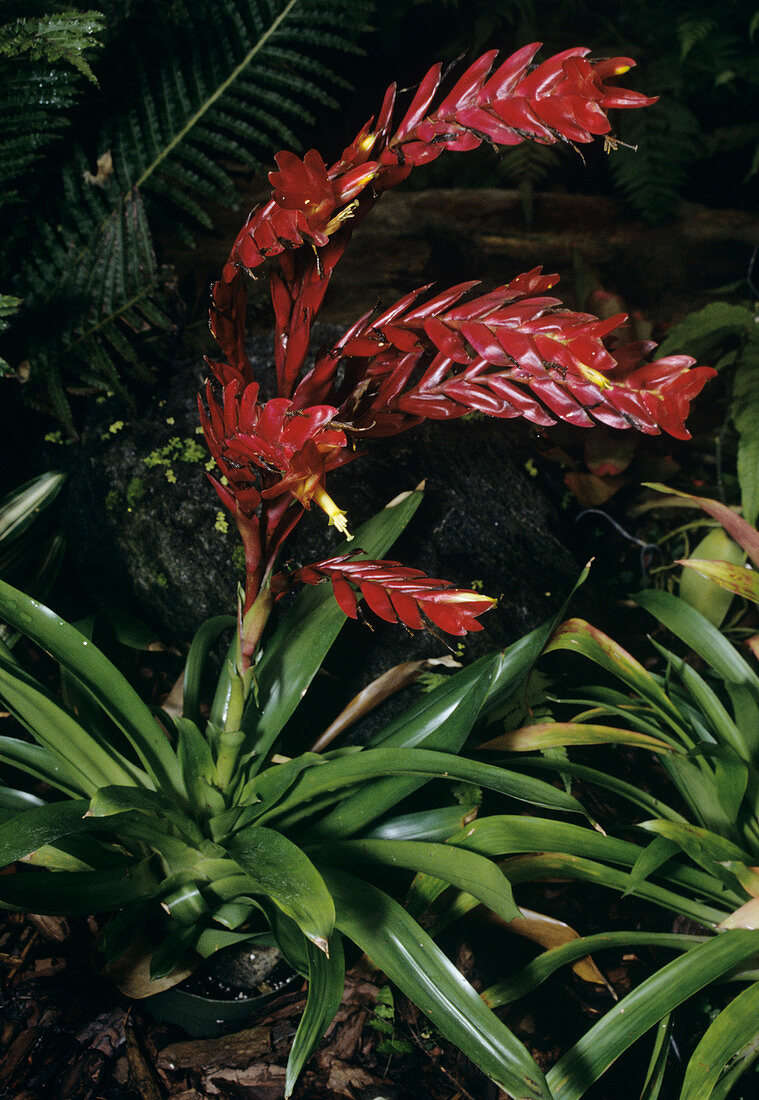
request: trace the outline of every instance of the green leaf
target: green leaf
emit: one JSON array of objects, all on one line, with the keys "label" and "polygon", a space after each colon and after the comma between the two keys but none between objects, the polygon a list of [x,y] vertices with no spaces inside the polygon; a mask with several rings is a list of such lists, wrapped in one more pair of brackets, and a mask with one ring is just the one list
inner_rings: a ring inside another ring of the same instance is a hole
[{"label": "green leaf", "polygon": [[666,1015],[693,995],[749,958],[759,950],[759,932],[735,930],[723,933],[663,967],[619,1002],[570,1049],[549,1072],[548,1080],[554,1100],[580,1100],[584,1093],[622,1053]]},{"label": "green leaf", "polygon": [[441,844],[412,841],[378,840],[355,840],[331,843],[318,850],[318,856],[339,865],[346,862],[355,869],[359,869],[365,864],[382,866],[386,868],[400,867],[434,876],[453,886],[470,893],[506,922],[519,918],[521,913],[514,900],[511,885],[498,867],[488,859],[472,851]]},{"label": "green leaf", "polygon": [[[174,723],[177,734],[177,753],[185,782],[192,805],[201,812],[208,808],[209,798],[214,799],[210,787],[215,771],[215,766],[210,747],[195,723],[190,718],[175,718]],[[224,802],[220,792],[218,792],[220,804]]]},{"label": "green leaf", "polygon": [[646,610],[697,653],[725,680],[737,685],[746,686],[759,695],[759,677],[721,633],[700,614],[681,600],[667,592],[652,589],[639,593],[634,597],[637,603]]},{"label": "green leaf", "polygon": [[66,478],[65,474],[57,472],[47,472],[27,482],[11,493],[5,496],[0,504],[0,542],[9,542],[21,535],[41,512],[51,504],[58,494]]},{"label": "green leaf", "polygon": [[235,616],[227,615],[214,616],[202,624],[194,636],[188,652],[184,671],[183,716],[199,726],[200,720],[200,694],[203,674],[209,651],[223,631],[236,625]]},{"label": "green leaf", "polygon": [[334,902],[319,873],[301,849],[279,833],[260,826],[251,826],[235,835],[228,843],[229,852],[240,865],[251,882],[251,890],[269,898],[287,915],[295,921],[305,936],[326,953],[335,922]]},{"label": "green leaf", "polygon": [[669,1013],[657,1025],[653,1048],[645,1081],[640,1096],[640,1100],[658,1100],[663,1082],[669,1051],[672,1026],[672,1017]]},{"label": "green leaf", "polygon": [[750,757],[750,748],[741,730],[732,719],[714,691],[701,675],[684,660],[652,639],[657,650],[667,661],[670,667],[674,669],[702,715],[707,721],[711,733],[717,741],[725,747],[729,747],[737,756],[739,761],[748,761]]},{"label": "green leaf", "polygon": [[[638,787],[604,771],[576,763],[567,759],[556,760],[547,756],[535,757],[529,756],[521,760],[510,758],[509,763],[512,767],[519,766],[548,771],[570,776],[612,791],[632,804],[637,806],[658,816],[666,817],[671,820],[686,820],[683,816],[661,800]],[[672,759],[680,760],[679,756]]]},{"label": "green leaf", "polygon": [[631,869],[629,885],[623,896],[634,892],[636,888],[658,870],[680,851],[678,844],[662,835],[656,837],[646,848],[642,850]]},{"label": "green leaf", "polygon": [[694,563],[692,568],[683,569],[680,580],[679,594],[682,599],[701,614],[717,628],[722,624],[732,602],[732,593],[709,578],[708,571],[699,570],[698,560],[716,559],[720,562],[730,563],[734,566],[742,565],[745,559],[745,554],[735,541],[722,529],[718,528],[711,531],[700,541],[693,551],[689,561]]},{"label": "green leaf", "polygon": [[337,927],[364,951],[419,1008],[437,1028],[498,1085],[521,1100],[552,1100],[543,1075],[524,1047],[485,1005],[480,997],[412,917],[383,892],[358,879],[338,871],[325,872],[327,882],[335,898]]},{"label": "green leaf", "polygon": [[[527,635],[502,652],[483,657],[416,702],[371,741],[372,746],[431,749],[458,752],[466,740],[479,716],[497,707],[528,674],[550,635],[552,624],[546,624]],[[326,833],[339,829],[341,833],[354,832],[369,820],[374,820],[421,786],[418,780],[393,778],[383,782],[375,778],[369,787],[344,799],[340,806],[319,825]]]},{"label": "green leaf", "polygon": [[85,818],[89,802],[81,800],[58,802],[34,807],[19,814],[11,820],[0,826],[0,867],[5,867],[26,856],[43,846],[86,829],[90,824]]},{"label": "green leaf", "polygon": [[100,788],[93,796],[90,803],[90,813],[93,819],[104,818],[132,811],[164,820],[163,825],[171,828],[191,843],[200,843],[203,839],[203,834],[195,822],[180,810],[171,799],[166,797],[163,793],[147,789],[114,785]]},{"label": "green leaf", "polygon": [[46,804],[41,798],[29,792],[12,788],[5,787],[0,784],[0,808],[11,813],[21,812],[34,807]]},{"label": "green leaf", "polygon": [[158,880],[149,867],[149,860],[127,866],[94,871],[50,872],[38,871],[0,876],[0,908],[51,915],[85,915],[112,910],[135,901],[153,896],[158,886]]},{"label": "green leaf", "polygon": [[[308,688],[346,620],[335,600],[330,585],[312,587],[301,592],[284,616],[271,640],[266,645],[256,671],[261,709],[258,714],[253,697],[245,710],[242,727],[250,737],[251,745],[262,761]],[[354,544],[361,547],[367,558],[380,558],[400,535],[421,503],[422,493],[416,490],[392,502],[356,531]],[[344,542],[334,550],[336,554],[350,552],[351,544]]]},{"label": "green leaf", "polygon": [[604,633],[581,619],[572,619],[559,626],[546,649],[546,653],[562,649],[580,653],[620,679],[650,704],[657,713],[676,731],[680,731],[682,724],[681,716],[661,687],[650,673],[625,650]]},{"label": "green leaf", "polygon": [[583,745],[624,744],[649,750],[654,752],[667,753],[673,751],[671,745],[661,739],[623,729],[585,722],[545,722],[523,727],[498,736],[483,744],[480,749],[516,752],[526,752],[541,751],[551,748]]},{"label": "green leaf", "polygon": [[133,784],[132,776],[120,765],[116,753],[109,753],[65,710],[40,687],[33,678],[12,662],[8,662],[0,654],[0,696],[29,731],[37,742],[57,757],[63,759],[78,778],[78,790],[89,795],[101,785],[112,784]]},{"label": "green leaf", "polygon": [[0,580],[0,617],[45,649],[85,686],[128,738],[142,763],[156,784],[185,796],[179,763],[166,737],[148,708],[127,681],[103,654],[74,628],[65,622],[48,608],[6,584]]},{"label": "green leaf", "polygon": [[630,876],[627,872],[607,866],[599,862],[567,854],[543,853],[537,855],[514,856],[502,867],[513,885],[526,881],[541,881],[564,877],[578,881],[594,883],[622,893],[626,892],[653,902],[664,908],[690,917],[706,926],[715,928],[724,919],[722,911],[706,905],[691,896],[677,893],[665,887],[645,882],[632,889],[630,885]]},{"label": "green leaf", "polygon": [[446,840],[463,827],[471,812],[471,808],[457,805],[440,807],[436,809],[417,811],[389,818],[375,826],[365,835],[365,839],[431,841]]},{"label": "green leaf", "polygon": [[341,936],[336,932],[330,939],[329,955],[318,949],[309,940],[305,942],[309,967],[309,981],[306,1007],[302,1016],[288,1057],[285,1090],[285,1096],[289,1097],[305,1064],[317,1048],[340,1006],[345,986],[345,962]]},{"label": "green leaf", "polygon": [[191,924],[185,927],[177,928],[162,939],[153,953],[150,963],[150,979],[157,981],[171,974],[182,962],[187,955],[195,946],[200,934],[200,927],[196,924]]},{"label": "green leaf", "polygon": [[670,328],[665,339],[657,350],[657,355],[661,357],[684,352],[697,358],[701,358],[720,347],[726,339],[741,337],[753,322],[754,316],[753,312],[744,306],[714,301],[698,311],[690,314],[681,322]]},{"label": "green leaf", "polygon": [[737,471],[741,492],[743,519],[750,524],[755,524],[759,515],[759,395],[757,391],[756,380],[759,369],[759,340],[756,335],[756,314],[753,326],[749,328],[749,335],[740,355],[733,379],[733,399],[731,409],[734,423],[738,433]]},{"label": "green leaf", "polygon": [[735,1058],[740,1056],[748,1044],[757,1047],[757,1017],[759,1013],[759,982],[755,982],[740,993],[721,1011],[702,1037],[688,1062],[680,1100],[710,1100],[721,1074]]},{"label": "green leaf", "polygon": [[581,937],[541,953],[517,974],[484,990],[481,997],[491,1009],[512,1003],[535,989],[560,968],[603,950],[647,946],[658,947],[680,951],[688,951],[707,941],[707,937],[667,933],[655,933],[632,931],[610,932]]},{"label": "green leaf", "polygon": [[731,861],[751,865],[753,857],[729,840],[706,829],[693,825],[661,820],[641,822],[639,827],[674,842],[696,863],[710,873],[723,879],[730,886],[734,886],[734,877],[725,872],[720,864]]},{"label": "green leaf", "polygon": [[[264,817],[278,816],[327,792],[337,791],[368,779],[407,775],[470,782],[522,801],[565,812],[584,813],[582,806],[571,796],[543,782],[518,775],[505,769],[432,750],[378,748],[365,750],[357,754],[328,761],[318,768],[313,768],[303,774],[289,796]],[[309,828],[309,840],[318,841],[338,838],[383,812],[386,806],[374,807],[369,799],[362,819],[337,824],[330,818]]]},{"label": "green leaf", "polygon": [[73,798],[79,798],[83,792],[80,774],[61,757],[41,746],[10,737],[0,736],[0,760],[44,781]]},{"label": "green leaf", "polygon": [[[449,843],[490,857],[511,855],[519,853],[550,852],[619,864],[625,867],[636,867],[643,851],[639,845],[572,823],[518,815],[492,815],[475,820],[450,839]],[[721,882],[712,875],[678,863],[672,863],[667,869],[666,876],[668,883],[680,886],[702,896],[706,896],[729,905],[733,902],[740,903],[742,897],[733,890],[726,891]],[[634,882],[634,874],[628,881]]]}]

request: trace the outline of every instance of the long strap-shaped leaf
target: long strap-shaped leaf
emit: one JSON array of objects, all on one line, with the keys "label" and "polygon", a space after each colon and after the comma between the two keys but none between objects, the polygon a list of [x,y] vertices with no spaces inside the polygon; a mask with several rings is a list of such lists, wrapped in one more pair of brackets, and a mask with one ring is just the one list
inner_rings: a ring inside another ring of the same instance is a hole
[{"label": "long strap-shaped leaf", "polygon": [[705,941],[706,937],[693,936],[670,933],[633,932],[603,933],[582,937],[543,952],[516,975],[490,987],[482,993],[483,1000],[492,1008],[511,1003],[536,988],[557,970],[597,952],[608,949],[642,946],[660,947],[680,951],[690,951]]},{"label": "long strap-shaped leaf", "polygon": [[560,878],[595,883],[608,888],[647,899],[664,908],[687,916],[707,926],[716,927],[724,918],[721,911],[696,900],[691,896],[678,894],[673,891],[646,881],[633,884],[629,873],[603,864],[597,861],[565,854],[543,853],[535,855],[512,856],[503,867],[512,883]]},{"label": "long strap-shaped leaf", "polygon": [[285,1097],[291,1095],[303,1067],[316,1049],[337,1012],[343,996],[345,981],[345,964],[342,940],[338,932],[330,938],[328,956],[306,939],[305,948],[308,956],[309,976],[308,996],[305,1010],[299,1024],[288,1059],[285,1088]]},{"label": "long strap-shaped leaf", "polygon": [[334,929],[335,912],[333,900],[321,876],[304,852],[289,840],[276,831],[258,826],[250,826],[236,834],[228,844],[230,853],[243,869],[251,882],[251,891],[264,894],[297,923],[304,935],[322,951],[327,952],[329,939]]},{"label": "long strap-shaped leaf", "polygon": [[[553,852],[616,863],[626,867],[633,867],[645,851],[638,845],[570,822],[556,821],[521,815],[491,815],[473,821],[449,840],[449,844],[460,846],[489,857],[520,853]],[[668,883],[686,887],[701,896],[711,897],[728,905],[741,902],[741,895],[727,889],[720,878],[691,866],[673,862],[667,867],[666,876]],[[666,822],[662,832],[666,833]]]},{"label": "long strap-shaped leaf", "polygon": [[156,784],[183,797],[185,793],[178,761],[167,739],[149,709],[122,675],[104,655],[75,629],[42,604],[0,581],[0,617],[41,646],[83,683],[130,741],[143,765]]},{"label": "long strap-shaped leaf", "polygon": [[759,931],[735,930],[722,934],[664,966],[616,1005],[575,1044],[548,1073],[548,1080],[555,1100],[579,1100],[587,1090],[623,1052],[667,1014],[690,997],[759,951]]},{"label": "long strap-shaped leaf", "polygon": [[198,724],[200,720],[200,692],[202,676],[209,650],[223,631],[235,625],[236,619],[228,614],[213,617],[202,624],[194,636],[187,655],[183,680],[183,716]]},{"label": "long strap-shaped leaf", "polygon": [[749,1043],[756,1044],[759,1033],[759,982],[755,982],[733,999],[711,1024],[699,1042],[688,1064],[680,1100],[709,1100],[722,1072],[741,1050]]},{"label": "long strap-shaped leaf", "polygon": [[77,871],[62,873],[39,871],[21,874],[0,876],[0,908],[50,915],[74,915],[110,911],[128,903],[152,896],[158,887],[158,880],[150,869],[148,860],[130,866],[96,871]]},{"label": "long strap-shaped leaf", "polygon": [[[417,751],[417,746],[454,753],[460,750],[478,717],[488,693],[495,669],[502,662],[502,654],[495,654],[459,673],[434,693],[434,697],[411,709],[413,713],[388,736],[380,741],[380,748],[370,750],[389,752],[392,745],[403,751]],[[381,779],[373,777],[363,789],[349,795],[318,826],[324,834],[346,835],[355,832],[368,821],[374,820],[422,786],[425,781],[408,775],[402,778]]]},{"label": "long strap-shaped leaf", "polygon": [[[620,864],[624,867],[633,867],[638,863],[645,850],[634,844],[567,822],[517,815],[492,815],[474,821],[449,838],[448,843],[488,857],[540,852],[553,853]],[[701,896],[709,897],[729,907],[741,904],[742,897],[725,887],[721,877],[706,873],[691,866],[671,863],[667,870],[667,884],[677,884]],[[434,870],[427,875],[418,875],[411,888],[409,902],[417,912],[427,908],[443,890],[444,884],[440,881],[443,877]],[[627,888],[628,892],[635,892],[636,885],[647,877],[639,875],[630,878]]]},{"label": "long strap-shaped leaf", "polygon": [[129,772],[118,763],[117,754],[110,754],[64,709],[41,688],[33,678],[17,667],[7,664],[0,656],[0,694],[13,712],[23,723],[38,743],[66,761],[79,774],[81,789],[90,795],[99,786],[108,784],[133,785],[134,781]]},{"label": "long strap-shaped leaf", "polygon": [[[431,749],[458,752],[465,742],[479,716],[498,705],[527,675],[549,638],[553,623],[538,628],[502,652],[486,656],[454,676],[436,691],[418,701],[372,741],[372,746]],[[419,780],[410,778],[373,781],[370,786],[349,796],[320,825],[326,834],[338,830],[343,836],[355,832],[369,820],[375,820],[422,785]]]},{"label": "long strap-shaped leaf", "polygon": [[543,1075],[524,1047],[486,1006],[480,997],[412,917],[386,894],[365,882],[339,871],[327,871],[324,876],[336,902],[336,926],[369,956],[430,1019],[436,1027],[484,1072],[516,1100],[552,1100]]},{"label": "long strap-shaped leaf", "polygon": [[754,692],[759,692],[759,677],[723,634],[695,609],[670,593],[652,589],[638,594],[635,598],[636,602],[656,618],[711,665],[719,675],[729,682],[750,687]]},{"label": "long strap-shaped leaf", "polygon": [[487,858],[476,853],[441,844],[412,841],[378,840],[356,840],[339,842],[325,846],[322,857],[341,866],[345,862],[357,869],[364,864],[403,868],[432,875],[457,888],[468,891],[506,922],[519,918],[521,914],[514,900],[511,885],[499,868]]},{"label": "long strap-shaped leaf", "polygon": [[40,779],[73,798],[78,798],[86,791],[81,774],[59,755],[42,746],[6,736],[0,736],[0,760]]},{"label": "long strap-shaped leaf", "polygon": [[90,825],[85,817],[89,804],[85,798],[36,806],[21,813],[0,827],[0,867],[4,867],[32,853],[42,846],[85,829]]},{"label": "long strap-shaped leaf", "polygon": [[[546,783],[487,764],[432,750],[378,748],[329,761],[304,773],[288,796],[272,810],[262,816],[261,821],[287,812],[325,793],[339,790],[370,778],[407,775],[469,782],[528,803],[565,812],[584,813],[582,806],[574,797]],[[309,840],[334,839],[348,832],[330,824],[329,829],[320,822],[309,830]],[[365,822],[377,815],[368,806]]]}]

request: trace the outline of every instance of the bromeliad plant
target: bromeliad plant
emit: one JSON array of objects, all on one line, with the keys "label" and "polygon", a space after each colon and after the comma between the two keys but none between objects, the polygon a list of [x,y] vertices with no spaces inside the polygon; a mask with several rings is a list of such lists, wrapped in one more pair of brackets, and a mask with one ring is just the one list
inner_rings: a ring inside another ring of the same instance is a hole
[{"label": "bromeliad plant", "polygon": [[[533,270],[492,291],[472,296],[473,282],[430,295],[424,287],[374,316],[367,314],[305,370],[311,325],[351,232],[383,192],[447,149],[465,151],[481,144],[584,142],[609,133],[608,108],[647,106],[651,100],[605,83],[633,64],[622,59],[594,61],[575,48],[532,68],[533,45],[494,68],[494,50],[474,62],[434,108],[442,71],[436,64],[422,81],[399,125],[392,124],[395,89],[389,89],[375,123],[368,123],[330,169],[317,152],[278,155],[271,200],[252,212],[213,291],[211,327],[221,349],[200,406],[206,437],[220,471],[214,487],[240,529],[246,556],[246,584],[237,617],[214,618],[199,631],[187,656],[182,717],[152,712],[86,635],[16,590],[0,585],[0,616],[54,657],[62,671],[62,700],[54,697],[4,649],[0,649],[0,693],[33,739],[0,738],[1,759],[65,796],[45,803],[19,790],[3,790],[0,858],[33,864],[1,879],[0,905],[54,913],[119,910],[102,937],[105,959],[116,961],[139,931],[153,936],[151,972],[155,983],[178,978],[198,958],[263,934],[272,935],[289,961],[309,982],[308,1002],[289,1058],[287,1092],[335,1014],[344,982],[343,937],[356,943],[487,1074],[515,1097],[551,1097],[539,1067],[403,907],[373,881],[400,869],[431,874],[482,902],[508,922],[519,916],[508,880],[492,861],[458,839],[471,811],[441,803],[436,809],[393,817],[394,808],[431,778],[463,781],[555,813],[582,813],[573,796],[543,780],[458,755],[474,726],[520,684],[550,635],[550,625],[459,672],[405,711],[365,747],[285,758],[275,752],[278,738],[360,595],[378,616],[419,630],[426,620],[454,636],[482,628],[477,620],[495,601],[382,558],[419,504],[420,492],[403,495],[350,537],[345,515],[326,490],[326,474],[353,458],[354,439],[398,433],[427,418],[448,419],[476,410],[502,418],[522,416],[542,426],[559,418],[588,428],[595,422],[684,438],[689,403],[712,372],[682,355],[644,363],[650,345],[615,347],[604,342],[617,323],[565,310],[546,292],[556,280]],[[277,394],[263,400],[245,351],[245,282],[268,258],[276,324]],[[327,559],[288,573],[276,564],[284,541],[313,502],[346,538]],[[236,635],[209,710],[201,706],[201,682],[210,646],[232,624]],[[264,634],[275,601],[300,581],[306,585],[273,631]]]},{"label": "bromeliad plant", "polygon": [[[713,1019],[691,1055],[680,1083],[679,1100],[705,1100],[725,1097],[757,1058],[759,987],[756,969],[759,937],[759,678],[751,654],[742,655],[716,626],[681,596],[652,588],[639,594],[636,601],[689,650],[689,660],[651,638],[664,667],[658,675],[647,670],[614,640],[582,620],[568,620],[554,634],[545,651],[572,652],[587,659],[618,681],[616,686],[591,684],[572,692],[572,721],[538,722],[494,738],[480,747],[486,751],[541,752],[540,757],[522,756],[528,771],[554,771],[609,790],[646,815],[635,827],[639,843],[551,822],[544,835],[551,854],[517,856],[500,865],[511,882],[552,876],[598,883],[626,894],[635,894],[703,926],[699,934],[623,932],[586,937],[546,955],[523,974],[485,992],[485,1001],[494,1006],[505,1004],[584,952],[619,946],[653,945],[681,953],[681,957],[662,966],[590,1029],[547,1075],[555,1098],[579,1098],[622,1051],[656,1027],[648,1095],[657,1097],[666,1066],[672,1015],[681,1004],[713,983],[729,980],[744,985]],[[752,568],[730,561],[689,558],[680,564],[727,592],[759,606],[759,532],[733,510],[717,501],[681,493],[676,496],[715,519],[750,559]],[[656,753],[679,799],[678,809],[604,770],[545,754],[546,749],[623,744]],[[477,841],[478,830],[488,841],[492,823],[475,822],[465,843],[478,852],[493,851]],[[458,898],[451,916],[468,911],[474,899]],[[505,757],[504,764],[513,769],[515,757]],[[755,657],[757,636],[748,640]]]}]

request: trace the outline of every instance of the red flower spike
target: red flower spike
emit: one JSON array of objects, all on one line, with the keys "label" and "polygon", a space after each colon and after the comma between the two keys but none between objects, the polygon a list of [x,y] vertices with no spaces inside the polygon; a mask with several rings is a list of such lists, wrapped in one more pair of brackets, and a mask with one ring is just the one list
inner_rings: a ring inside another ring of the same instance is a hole
[{"label": "red flower spike", "polygon": [[539,425],[551,425],[558,419],[587,428],[597,421],[616,428],[632,427],[652,435],[664,430],[678,438],[689,438],[684,425],[690,402],[713,373],[710,367],[691,370],[694,360],[681,355],[642,365],[641,353],[656,345],[637,345],[612,352],[603,341],[626,317],[622,314],[604,320],[563,309],[558,298],[528,297],[531,291],[548,289],[557,279],[534,270],[489,293],[466,300],[464,296],[473,284],[462,284],[419,304],[417,291],[387,309],[375,323],[366,318],[314,365],[295,396],[303,404],[318,379],[320,399],[332,400],[327,382],[333,378],[340,358],[348,360],[352,390],[340,407],[338,419],[369,436],[387,436],[410,428],[424,419],[453,419],[474,410],[502,418],[523,417]]},{"label": "red flower spike", "polygon": [[358,617],[356,598],[352,585],[358,588],[372,611],[385,621],[393,623],[401,622],[411,629],[423,629],[424,618],[447,633],[459,636],[484,629],[477,618],[493,607],[497,601],[479,593],[455,588],[450,582],[429,578],[420,570],[410,568],[393,561],[372,561],[356,560],[346,555],[319,562],[296,571],[289,579],[313,585],[327,579],[331,581],[335,598],[345,614],[354,619]]},{"label": "red flower spike", "polygon": [[[563,140],[584,143],[611,130],[605,111],[611,108],[636,108],[652,104],[656,99],[606,85],[606,79],[627,71],[633,64],[627,59],[587,60],[583,47],[565,51],[527,72],[539,43],[521,49],[489,76],[497,52],[491,50],[472,63],[434,111],[428,113],[441,81],[441,65],[434,65],[422,80],[396,132],[391,137],[390,124],[395,96],[394,86],[388,88],[374,132],[368,122],[338,160],[329,169],[314,149],[302,159],[287,151],[276,155],[278,171],[270,174],[274,198],[253,210],[235,243],[223,277],[213,290],[214,332],[218,334],[226,355],[240,353],[239,341],[224,322],[233,320],[227,288],[238,278],[240,267],[252,271],[268,257],[308,244],[322,250],[337,231],[350,236],[350,219],[355,225],[382,192],[404,180],[414,166],[434,161],[444,149],[463,152],[477,147],[485,139],[507,146],[531,139],[548,144]],[[313,264],[318,279],[330,279],[322,261]],[[280,391],[289,397],[293,386]]]}]

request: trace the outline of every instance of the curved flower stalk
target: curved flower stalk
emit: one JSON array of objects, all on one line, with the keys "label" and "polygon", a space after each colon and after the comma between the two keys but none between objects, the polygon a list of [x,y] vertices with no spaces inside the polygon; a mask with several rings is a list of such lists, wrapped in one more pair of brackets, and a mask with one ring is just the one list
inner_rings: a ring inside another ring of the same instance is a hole
[{"label": "curved flower stalk", "polygon": [[[463,283],[428,297],[424,286],[375,316],[368,312],[303,375],[312,325],[334,270],[356,226],[384,191],[405,179],[415,166],[431,162],[445,150],[468,151],[487,141],[504,147],[525,141],[583,143],[610,132],[609,109],[650,106],[654,99],[606,84],[635,64],[626,58],[591,60],[583,48],[569,49],[531,69],[538,45],[533,43],[494,68],[497,51],[489,51],[473,63],[435,106],[443,69],[436,63],[422,80],[399,124],[394,126],[395,85],[388,89],[376,121],[370,120],[330,168],[315,149],[300,158],[288,151],[277,153],[270,200],[253,209],[212,292],[210,325],[223,357],[208,363],[217,381],[206,388],[200,416],[222,479],[214,483],[221,499],[234,515],[246,549],[247,579],[241,631],[242,673],[249,663],[274,598],[296,579],[310,583],[329,575],[339,602],[349,615],[356,613],[346,560],[339,571],[332,558],[289,576],[274,575],[277,553],[305,510],[315,502],[339,531],[350,538],[345,515],[326,490],[326,474],[353,458],[351,434],[386,437],[429,419],[451,419],[476,411],[502,418],[523,417],[543,427],[561,420],[586,428],[596,423],[688,438],[684,422],[690,402],[713,372],[682,355],[644,363],[654,344],[634,344],[615,348],[608,338],[625,316],[604,320],[565,309],[559,299],[546,295],[558,278],[535,269],[490,292],[472,296],[476,282]],[[424,578],[418,595],[403,604],[400,586],[420,577],[390,562],[351,563],[351,576],[377,613],[419,628],[423,606],[432,622],[457,634],[480,627],[476,619],[494,601]],[[263,401],[245,350],[246,273],[250,275],[271,258],[270,281],[275,320],[276,397]],[[369,578],[372,569],[387,582],[382,590]]]}]

